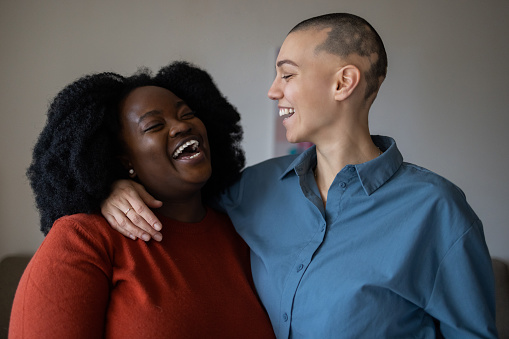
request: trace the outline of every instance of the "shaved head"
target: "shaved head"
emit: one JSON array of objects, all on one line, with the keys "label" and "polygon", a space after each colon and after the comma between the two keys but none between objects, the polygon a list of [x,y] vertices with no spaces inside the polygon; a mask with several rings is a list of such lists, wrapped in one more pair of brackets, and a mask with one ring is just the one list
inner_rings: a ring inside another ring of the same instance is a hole
[{"label": "shaved head", "polygon": [[355,15],[344,13],[332,13],[308,19],[298,24],[291,30],[289,34],[294,32],[313,29],[318,30],[329,29],[328,36],[326,40],[315,48],[317,53],[323,51],[345,58],[352,55],[357,55],[368,58],[370,62],[370,67],[365,73],[365,77],[367,84],[365,96],[368,99],[372,94],[377,92],[381,83],[386,76],[387,68],[387,57],[384,45],[380,37],[373,27],[365,20]]}]

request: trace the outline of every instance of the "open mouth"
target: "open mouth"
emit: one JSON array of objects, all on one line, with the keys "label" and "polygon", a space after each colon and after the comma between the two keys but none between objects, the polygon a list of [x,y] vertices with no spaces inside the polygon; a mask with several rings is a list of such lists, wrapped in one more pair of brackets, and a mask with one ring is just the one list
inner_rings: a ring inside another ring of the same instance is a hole
[{"label": "open mouth", "polygon": [[173,159],[186,160],[192,159],[200,155],[202,153],[198,150],[199,144],[200,143],[196,140],[190,140],[179,146],[172,155]]},{"label": "open mouth", "polygon": [[295,109],[291,108],[280,108],[279,111],[279,116],[285,116],[285,118],[291,117],[295,112]]}]

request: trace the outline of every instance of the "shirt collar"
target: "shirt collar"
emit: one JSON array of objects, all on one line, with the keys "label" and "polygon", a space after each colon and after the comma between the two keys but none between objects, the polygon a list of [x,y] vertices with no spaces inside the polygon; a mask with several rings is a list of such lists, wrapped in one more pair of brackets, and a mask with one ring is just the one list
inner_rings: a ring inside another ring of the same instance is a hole
[{"label": "shirt collar", "polygon": [[314,145],[307,149],[296,158],[292,162],[282,174],[280,177],[281,180],[291,172],[294,171],[296,175],[301,176],[308,172],[313,170],[316,166],[317,161],[316,158],[316,146]]},{"label": "shirt collar", "polygon": [[[352,165],[347,165],[355,167],[359,178],[366,194],[370,195],[374,192],[392,177],[402,164],[403,159],[394,139],[389,137],[373,135],[372,139],[375,144],[383,153],[378,157],[362,164]],[[293,170],[297,176],[301,176],[313,170],[316,166],[316,146],[312,146],[296,158],[281,175],[280,180],[289,174]]]}]

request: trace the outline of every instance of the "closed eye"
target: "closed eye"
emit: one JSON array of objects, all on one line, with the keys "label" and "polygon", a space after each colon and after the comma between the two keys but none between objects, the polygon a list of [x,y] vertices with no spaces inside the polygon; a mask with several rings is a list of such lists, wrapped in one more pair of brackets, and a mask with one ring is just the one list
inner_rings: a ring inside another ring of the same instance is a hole
[{"label": "closed eye", "polygon": [[182,116],[182,119],[191,119],[195,117],[196,116],[196,112],[195,111],[191,111],[186,113],[185,112]]},{"label": "closed eye", "polygon": [[164,125],[161,123],[153,123],[155,124],[151,124],[147,127],[143,129],[143,132],[146,132],[155,131],[161,128]]}]

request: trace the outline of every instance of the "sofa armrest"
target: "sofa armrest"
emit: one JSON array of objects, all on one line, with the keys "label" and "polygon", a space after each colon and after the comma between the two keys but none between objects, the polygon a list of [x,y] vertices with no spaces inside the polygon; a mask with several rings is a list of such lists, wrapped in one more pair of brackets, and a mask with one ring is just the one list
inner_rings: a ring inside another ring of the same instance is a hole
[{"label": "sofa armrest", "polygon": [[492,257],[492,263],[495,279],[496,303],[496,321],[499,337],[501,339],[509,338],[509,269],[507,264],[500,260]]},{"label": "sofa armrest", "polygon": [[3,258],[0,262],[0,338],[7,338],[10,314],[15,293],[20,279],[27,265],[31,258],[31,255],[18,255],[14,256],[10,256]]}]

